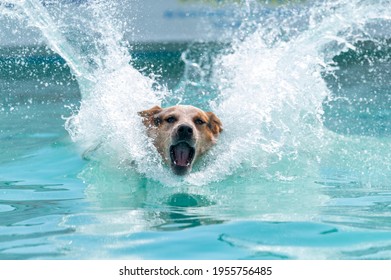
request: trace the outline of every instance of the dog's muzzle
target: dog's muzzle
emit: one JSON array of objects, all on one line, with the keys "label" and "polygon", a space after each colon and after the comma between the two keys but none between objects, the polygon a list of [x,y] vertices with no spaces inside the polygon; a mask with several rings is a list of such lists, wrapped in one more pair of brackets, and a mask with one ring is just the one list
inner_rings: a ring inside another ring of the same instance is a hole
[{"label": "dog's muzzle", "polygon": [[177,128],[175,135],[174,133],[173,142],[174,144],[170,146],[170,150],[171,166],[174,173],[178,175],[183,175],[187,173],[191,168],[194,159],[195,153],[193,134],[193,128],[187,125],[182,125]]}]

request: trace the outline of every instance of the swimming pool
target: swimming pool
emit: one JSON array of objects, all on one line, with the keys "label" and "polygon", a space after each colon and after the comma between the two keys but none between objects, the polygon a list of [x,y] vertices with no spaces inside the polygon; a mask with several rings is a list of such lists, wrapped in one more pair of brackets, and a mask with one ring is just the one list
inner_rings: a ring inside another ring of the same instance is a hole
[{"label": "swimming pool", "polygon": [[[0,52],[0,259],[391,259],[391,74],[390,41],[384,31],[390,24],[391,7],[387,2],[353,1],[319,2],[296,9],[275,8],[257,19],[257,2],[248,1],[240,15],[245,19],[230,42],[130,45],[123,43],[114,7],[110,5],[82,5],[85,17],[68,14],[67,5],[39,6],[39,1],[26,1],[22,6],[5,16],[26,21],[46,35],[49,47],[2,48]],[[136,112],[157,104],[167,105],[190,103],[215,112],[224,123],[224,132],[216,148],[185,179],[172,175],[164,165],[146,137]]]}]

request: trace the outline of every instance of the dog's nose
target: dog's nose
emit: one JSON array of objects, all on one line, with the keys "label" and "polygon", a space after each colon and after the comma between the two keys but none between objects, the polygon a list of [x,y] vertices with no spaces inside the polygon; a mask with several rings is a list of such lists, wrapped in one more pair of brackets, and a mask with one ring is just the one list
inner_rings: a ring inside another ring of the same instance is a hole
[{"label": "dog's nose", "polygon": [[190,138],[193,134],[193,128],[187,125],[182,125],[178,127],[177,132],[179,138],[184,139]]}]

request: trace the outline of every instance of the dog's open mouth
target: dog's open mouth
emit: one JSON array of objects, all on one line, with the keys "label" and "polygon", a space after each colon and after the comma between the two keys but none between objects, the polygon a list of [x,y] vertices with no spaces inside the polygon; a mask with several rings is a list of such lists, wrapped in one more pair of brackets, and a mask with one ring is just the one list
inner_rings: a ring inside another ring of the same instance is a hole
[{"label": "dog's open mouth", "polygon": [[171,160],[173,167],[175,167],[179,169],[186,169],[190,167],[194,158],[195,153],[195,149],[185,142],[181,142],[179,143],[170,147],[170,152]]}]

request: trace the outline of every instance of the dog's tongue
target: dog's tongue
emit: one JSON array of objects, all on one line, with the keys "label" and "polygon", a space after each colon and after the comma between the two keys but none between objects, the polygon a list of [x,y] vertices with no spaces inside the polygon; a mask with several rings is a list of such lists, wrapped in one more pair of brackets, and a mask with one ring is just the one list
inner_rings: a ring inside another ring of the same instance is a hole
[{"label": "dog's tongue", "polygon": [[176,165],[181,166],[187,166],[190,161],[190,155],[191,149],[188,145],[184,143],[181,143],[172,148],[174,149],[174,158]]}]

